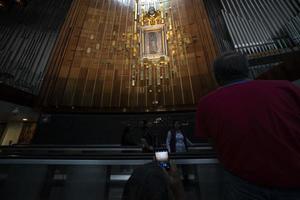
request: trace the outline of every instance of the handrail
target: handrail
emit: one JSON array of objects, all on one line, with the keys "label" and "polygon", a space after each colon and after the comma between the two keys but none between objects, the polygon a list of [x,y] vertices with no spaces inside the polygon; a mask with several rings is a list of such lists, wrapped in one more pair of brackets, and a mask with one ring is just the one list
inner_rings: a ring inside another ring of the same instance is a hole
[{"label": "handrail", "polygon": [[[124,165],[151,161],[153,158],[153,153],[143,153],[140,148],[136,147],[132,148],[114,147],[96,148],[93,146],[87,146],[79,148],[80,146],[74,147],[76,146],[68,147],[70,146],[51,147],[47,146],[47,147],[27,145],[20,145],[16,146],[4,146],[0,147],[0,164],[65,164],[89,164],[93,163],[97,165],[111,164],[118,165]],[[179,164],[183,164],[187,162],[191,164],[204,163],[216,163],[216,156],[214,151],[211,146],[203,147],[205,146],[201,145],[186,153],[181,153],[170,154],[170,159],[176,160]]]},{"label": "handrail", "polygon": [[[0,152],[7,151],[59,151],[136,151],[141,152],[142,148],[138,146],[131,146],[111,145],[12,145],[10,146],[0,146]],[[207,143],[200,143],[199,144],[195,144],[192,146],[188,148],[191,150],[211,150],[213,149],[211,145]]]}]

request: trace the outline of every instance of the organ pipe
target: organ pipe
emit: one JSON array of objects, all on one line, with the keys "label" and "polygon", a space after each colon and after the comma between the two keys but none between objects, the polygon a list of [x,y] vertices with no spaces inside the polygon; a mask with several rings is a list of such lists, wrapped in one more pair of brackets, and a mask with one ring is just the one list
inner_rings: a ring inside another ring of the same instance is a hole
[{"label": "organ pipe", "polygon": [[222,9],[221,13],[234,47],[234,49],[248,55],[258,55],[270,52],[280,52],[279,50],[291,49],[292,48],[300,45],[300,2],[296,0],[250,0],[252,1],[244,0],[221,0]]}]

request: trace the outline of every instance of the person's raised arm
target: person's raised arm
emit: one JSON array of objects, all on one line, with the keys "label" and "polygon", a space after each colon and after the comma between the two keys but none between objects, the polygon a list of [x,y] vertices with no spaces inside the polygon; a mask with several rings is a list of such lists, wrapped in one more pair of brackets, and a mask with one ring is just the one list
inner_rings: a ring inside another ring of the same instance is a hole
[{"label": "person's raised arm", "polygon": [[171,131],[168,131],[167,137],[166,140],[166,145],[169,152],[171,152],[170,144],[171,140]]}]

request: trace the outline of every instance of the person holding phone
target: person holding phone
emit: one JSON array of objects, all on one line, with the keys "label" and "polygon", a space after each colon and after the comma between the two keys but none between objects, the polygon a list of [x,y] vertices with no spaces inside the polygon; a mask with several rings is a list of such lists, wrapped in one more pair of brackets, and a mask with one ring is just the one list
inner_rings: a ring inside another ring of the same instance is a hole
[{"label": "person holding phone", "polygon": [[184,189],[175,165],[171,163],[171,167],[168,171],[158,165],[156,160],[155,162],[149,163],[135,169],[133,173],[125,185],[122,197],[122,200],[185,200],[185,196]]},{"label": "person holding phone", "polygon": [[183,153],[188,151],[188,146],[191,146],[192,144],[192,143],[186,136],[183,130],[182,130],[180,121],[176,120],[173,123],[173,127],[172,129],[168,131],[168,133],[166,141],[166,145],[170,153]]}]

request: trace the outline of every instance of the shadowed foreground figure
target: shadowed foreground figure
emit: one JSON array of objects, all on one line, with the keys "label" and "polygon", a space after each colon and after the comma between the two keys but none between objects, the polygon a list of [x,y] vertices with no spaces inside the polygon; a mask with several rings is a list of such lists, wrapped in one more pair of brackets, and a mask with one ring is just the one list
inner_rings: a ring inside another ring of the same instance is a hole
[{"label": "shadowed foreground figure", "polygon": [[133,174],[127,182],[124,189],[122,200],[184,200],[184,190],[179,177],[173,167],[170,172],[167,172],[158,166],[154,163],[150,163],[138,168],[134,170]]},{"label": "shadowed foreground figure", "polygon": [[221,87],[200,100],[197,112],[197,135],[201,137],[211,137],[216,149],[219,160],[226,170],[225,199],[232,200],[300,200],[300,88],[287,81],[268,81],[260,80],[254,81],[249,79],[248,61],[246,56],[235,52],[230,52],[223,55],[215,61],[214,68],[215,77]]}]

